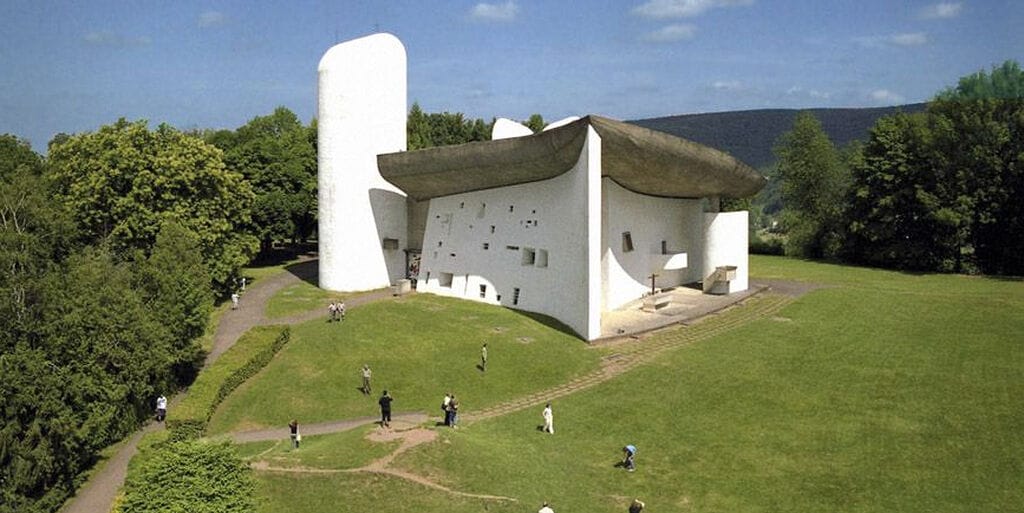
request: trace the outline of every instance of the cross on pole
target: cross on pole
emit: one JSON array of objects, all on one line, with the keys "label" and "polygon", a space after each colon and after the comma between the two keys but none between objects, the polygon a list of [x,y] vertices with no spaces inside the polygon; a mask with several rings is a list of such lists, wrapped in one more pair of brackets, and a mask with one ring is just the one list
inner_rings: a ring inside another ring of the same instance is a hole
[{"label": "cross on pole", "polygon": [[655,280],[657,276],[660,276],[656,273],[652,273],[649,277],[651,281],[651,295],[655,294],[656,287],[655,284]]}]

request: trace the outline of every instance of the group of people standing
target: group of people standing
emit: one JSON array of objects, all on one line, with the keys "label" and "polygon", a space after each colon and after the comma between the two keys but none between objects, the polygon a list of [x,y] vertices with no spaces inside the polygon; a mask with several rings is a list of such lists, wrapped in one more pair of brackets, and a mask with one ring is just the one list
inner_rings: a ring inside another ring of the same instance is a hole
[{"label": "group of people standing", "polygon": [[454,394],[450,393],[446,393],[443,400],[441,407],[444,414],[444,425],[453,428],[457,428],[459,403]]},{"label": "group of people standing", "polygon": [[[629,506],[628,513],[641,513],[645,507],[645,503],[642,502],[639,498],[635,498]],[[545,501],[542,506],[538,513],[554,513],[554,511],[551,507],[549,503]]]},{"label": "group of people standing", "polygon": [[346,311],[346,307],[344,301],[332,302],[328,306],[329,318],[328,322],[341,321],[345,320]]}]

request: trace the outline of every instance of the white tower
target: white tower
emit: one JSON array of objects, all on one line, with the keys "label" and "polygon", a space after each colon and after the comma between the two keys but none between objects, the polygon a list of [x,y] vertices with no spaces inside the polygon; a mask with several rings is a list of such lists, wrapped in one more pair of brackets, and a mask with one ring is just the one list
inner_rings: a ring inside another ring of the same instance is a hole
[{"label": "white tower", "polygon": [[405,194],[380,176],[377,164],[377,154],[406,150],[407,90],[406,52],[401,42],[391,34],[379,33],[335,45],[324,54],[318,66],[318,140],[319,284],[321,288],[339,291],[356,291],[384,287],[405,276],[405,256],[402,249],[406,247],[407,219]]}]

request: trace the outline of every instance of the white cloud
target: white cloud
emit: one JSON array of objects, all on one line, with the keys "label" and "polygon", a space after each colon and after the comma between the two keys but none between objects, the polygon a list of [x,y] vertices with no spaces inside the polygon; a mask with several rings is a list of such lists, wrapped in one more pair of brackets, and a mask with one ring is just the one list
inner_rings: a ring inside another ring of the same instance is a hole
[{"label": "white cloud", "polygon": [[651,19],[664,19],[694,17],[712,9],[735,6],[744,6],[753,4],[755,0],[648,0],[647,2],[632,9],[632,14]]},{"label": "white cloud", "polygon": [[786,91],[786,95],[791,96],[805,96],[814,99],[818,99],[827,100],[831,98],[832,94],[827,92],[824,92],[814,89],[807,90],[799,86],[792,86]]},{"label": "white cloud", "polygon": [[928,36],[922,32],[910,33],[895,34],[883,36],[872,36],[855,38],[854,41],[865,47],[872,48],[877,48],[887,46],[920,46],[928,43]]},{"label": "white cloud", "polygon": [[199,27],[206,28],[216,26],[223,24],[225,20],[225,16],[222,12],[214,11],[205,11],[199,15],[197,23]]},{"label": "white cloud", "polygon": [[869,96],[876,103],[889,105],[903,103],[905,99],[903,96],[885,89],[880,89],[871,92]]},{"label": "white cloud", "polygon": [[963,6],[961,2],[943,2],[937,4],[931,5],[923,9],[921,13],[921,17],[927,19],[946,19],[958,17],[961,12]]},{"label": "white cloud", "polygon": [[650,42],[662,43],[673,42],[692,39],[696,35],[697,29],[694,25],[686,24],[672,24],[664,27],[660,29],[643,35],[642,40]]},{"label": "white cloud", "polygon": [[505,22],[514,20],[518,13],[519,8],[513,0],[509,0],[502,4],[478,3],[470,10],[470,17],[474,19],[485,21],[496,21]]},{"label": "white cloud", "polygon": [[717,90],[728,91],[735,91],[740,90],[744,87],[741,82],[737,80],[729,80],[727,81],[716,81],[712,83],[712,87]]},{"label": "white cloud", "polygon": [[149,45],[151,41],[150,37],[141,36],[129,38],[117,33],[110,31],[95,31],[86,34],[82,39],[88,44],[98,46],[121,47],[144,46]]}]

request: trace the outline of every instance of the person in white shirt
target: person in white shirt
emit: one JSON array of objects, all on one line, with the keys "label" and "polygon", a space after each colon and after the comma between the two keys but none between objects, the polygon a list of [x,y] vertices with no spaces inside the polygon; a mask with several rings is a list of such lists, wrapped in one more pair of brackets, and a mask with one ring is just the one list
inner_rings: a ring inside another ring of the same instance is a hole
[{"label": "person in white shirt", "polygon": [[157,399],[156,403],[157,421],[163,422],[166,417],[167,403],[167,398],[161,394]]},{"label": "person in white shirt", "polygon": [[554,513],[553,509],[551,508],[547,502],[544,502],[541,509],[537,512],[540,513]]},{"label": "person in white shirt", "polygon": [[553,414],[552,409],[550,403],[547,403],[542,413],[544,421],[544,431],[554,435],[553,420]]},{"label": "person in white shirt", "polygon": [[239,298],[240,296],[236,293],[232,293],[231,298],[232,304],[232,308],[233,310],[237,310],[239,306]]}]

